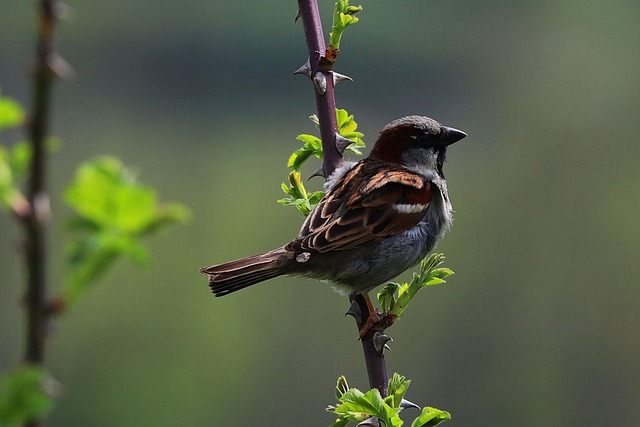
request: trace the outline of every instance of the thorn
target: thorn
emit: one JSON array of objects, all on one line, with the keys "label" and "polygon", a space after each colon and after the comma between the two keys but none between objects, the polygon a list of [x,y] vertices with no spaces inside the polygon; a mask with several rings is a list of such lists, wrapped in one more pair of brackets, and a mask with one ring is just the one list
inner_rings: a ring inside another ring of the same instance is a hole
[{"label": "thorn", "polygon": [[307,60],[304,64],[295,71],[294,71],[293,75],[304,75],[308,77],[309,78],[311,78],[311,68],[309,60]]},{"label": "thorn", "polygon": [[335,139],[335,145],[340,154],[342,155],[348,146],[354,143],[354,141],[347,139],[343,137],[339,134],[336,134]]},{"label": "thorn", "polygon": [[46,376],[43,380],[40,386],[41,391],[42,391],[50,396],[55,397],[59,397],[64,393],[64,388],[62,384],[57,381],[52,377]]},{"label": "thorn", "polygon": [[371,417],[357,424],[356,427],[380,427],[380,422],[378,418],[376,417]]},{"label": "thorn", "polygon": [[346,315],[350,315],[355,319],[358,324],[360,324],[362,320],[362,315],[359,304],[355,300],[351,300],[351,305],[345,314],[346,317]]},{"label": "thorn", "polygon": [[48,60],[46,65],[48,69],[56,78],[63,79],[73,77],[75,74],[73,69],[71,65],[63,58],[59,55],[54,53]]},{"label": "thorn", "polygon": [[65,20],[69,19],[70,16],[72,16],[73,8],[66,3],[62,2],[57,2],[54,6],[54,15],[57,19],[61,20]]},{"label": "thorn", "polygon": [[313,172],[310,176],[309,179],[310,179],[317,176],[320,177],[325,177],[324,170],[323,166],[321,166]]},{"label": "thorn", "polygon": [[297,11],[295,18],[294,19],[294,23],[297,23],[298,20],[301,16],[301,11],[299,5]]},{"label": "thorn", "polygon": [[387,335],[381,333],[376,331],[373,335],[373,344],[375,349],[379,356],[382,356],[385,348],[388,348],[387,343],[387,342],[392,341],[392,338]]},{"label": "thorn", "polygon": [[400,407],[401,409],[414,408],[420,410],[421,410],[421,407],[418,405],[410,401],[403,398],[400,403]]},{"label": "thorn", "polygon": [[351,81],[353,81],[354,80],[350,77],[339,73],[333,72],[333,78],[334,86],[335,86],[339,83],[346,80]]},{"label": "thorn", "polygon": [[50,200],[48,194],[44,193],[37,193],[33,198],[33,203],[32,207],[36,218],[40,224],[45,224],[49,222],[51,217],[51,211]]},{"label": "thorn", "polygon": [[321,72],[317,71],[313,79],[317,91],[320,95],[324,95],[326,92],[327,87],[327,83],[325,75]]}]

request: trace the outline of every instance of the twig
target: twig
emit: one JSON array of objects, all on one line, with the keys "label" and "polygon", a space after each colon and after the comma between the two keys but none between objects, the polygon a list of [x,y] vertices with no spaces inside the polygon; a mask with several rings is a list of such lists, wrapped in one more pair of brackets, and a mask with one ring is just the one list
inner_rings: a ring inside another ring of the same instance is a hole
[{"label": "twig", "polygon": [[[49,215],[49,202],[46,190],[46,142],[49,120],[49,106],[52,82],[55,77],[55,67],[56,57],[53,41],[53,32],[55,24],[55,3],[51,0],[41,0],[38,4],[38,35],[33,88],[32,111],[28,126],[28,134],[32,151],[27,197],[30,208],[27,215],[23,217],[25,230],[25,260],[27,272],[27,288],[25,300],[27,315],[27,326],[26,347],[24,359],[26,363],[42,365],[44,361],[48,319],[49,315],[47,306],[46,225]],[[27,423],[26,426],[35,427],[41,425],[41,420],[34,420]]]},{"label": "twig", "polygon": [[342,163],[342,157],[337,147],[336,142],[338,131],[336,116],[336,107],[334,91],[334,77],[330,65],[324,60],[325,44],[321,21],[316,0],[298,0],[299,8],[299,15],[302,20],[309,56],[308,68],[304,73],[314,81],[315,94],[318,117],[320,125],[320,132],[323,145],[323,170],[322,175],[326,178]]}]

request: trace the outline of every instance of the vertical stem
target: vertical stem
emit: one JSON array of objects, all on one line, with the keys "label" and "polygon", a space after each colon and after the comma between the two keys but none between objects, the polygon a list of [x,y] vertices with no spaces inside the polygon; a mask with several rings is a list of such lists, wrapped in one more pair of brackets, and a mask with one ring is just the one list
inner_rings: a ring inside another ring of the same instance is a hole
[{"label": "vertical stem", "polygon": [[34,73],[32,111],[28,130],[32,154],[31,167],[27,195],[31,208],[29,214],[25,219],[26,248],[25,257],[27,272],[27,289],[26,296],[27,318],[27,333],[25,363],[42,364],[44,360],[44,348],[47,326],[46,293],[46,248],[45,223],[49,215],[48,197],[45,189],[46,169],[46,151],[45,144],[48,126],[51,85],[54,75],[50,65],[54,57],[53,37],[54,19],[54,3],[50,0],[41,0],[38,5],[38,38],[36,50],[37,58]]},{"label": "vertical stem", "polygon": [[316,87],[315,94],[321,137],[323,145],[323,172],[325,177],[329,176],[342,161],[342,157],[336,145],[336,137],[338,130],[336,116],[336,106],[334,90],[333,73],[331,69],[323,59],[325,48],[324,38],[320,16],[316,0],[298,0],[300,17],[302,21],[307,44],[311,71],[311,79],[323,79],[326,84],[326,88],[323,93]]},{"label": "vertical stem", "polygon": [[[316,0],[298,0],[299,8],[299,14],[302,20],[309,56],[309,62],[312,80],[318,78],[318,72],[323,76],[326,83],[326,89],[323,93],[316,88],[315,92],[321,137],[323,145],[323,171],[326,178],[342,163],[342,156],[338,150],[335,142],[338,131],[335,111],[336,107],[334,91],[332,64],[323,57],[326,50],[320,16]],[[379,390],[382,396],[386,396],[388,389],[388,377],[384,357],[375,350],[373,339],[376,329],[372,327],[362,339],[362,343],[370,386]],[[368,313],[368,309],[365,299],[361,294],[352,296],[358,304],[362,313]],[[359,331],[364,324],[358,324]]]},{"label": "vertical stem", "polygon": [[[383,352],[378,353],[374,345],[373,339],[376,332],[381,332],[375,325],[361,339],[368,377],[371,389],[377,388],[382,396],[386,397],[388,393],[388,375]],[[368,313],[368,306],[364,297],[361,293],[350,296],[351,302],[355,301],[358,305],[360,313]],[[362,318],[357,322],[358,330],[363,329],[368,317],[362,314]]]},{"label": "vertical stem", "polygon": [[[28,124],[28,136],[32,153],[27,194],[27,198],[30,208],[27,215],[23,217],[25,230],[25,261],[27,278],[25,299],[27,323],[24,361],[28,364],[43,365],[45,357],[45,348],[49,315],[47,307],[47,278],[46,225],[49,215],[49,201],[46,189],[46,143],[49,121],[49,108],[56,56],[53,41],[53,32],[55,24],[55,5],[53,0],[40,0],[37,7],[38,19],[38,35],[36,49],[36,61],[33,78],[33,94],[30,120]],[[42,418],[26,421],[25,427],[38,427],[42,425]]]}]

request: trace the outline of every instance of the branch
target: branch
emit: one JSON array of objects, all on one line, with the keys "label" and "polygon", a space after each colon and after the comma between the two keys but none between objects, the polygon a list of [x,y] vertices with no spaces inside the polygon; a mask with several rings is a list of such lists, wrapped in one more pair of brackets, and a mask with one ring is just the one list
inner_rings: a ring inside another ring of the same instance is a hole
[{"label": "branch", "polygon": [[[342,163],[342,155],[337,143],[340,139],[336,119],[336,107],[334,91],[334,75],[332,68],[335,61],[335,55],[328,59],[323,56],[326,51],[321,22],[316,0],[299,0],[299,15],[302,19],[309,55],[309,61],[295,73],[300,74],[305,74],[314,81],[317,108],[323,149],[323,176],[327,177]],[[370,384],[371,388],[377,388],[383,397],[387,395],[388,389],[388,376],[383,352],[385,343],[389,338],[382,334],[382,329],[374,327],[361,340]],[[355,313],[368,313],[367,303],[362,295],[358,294],[350,297],[353,307],[350,311],[356,319],[359,331],[363,327],[367,317]]]},{"label": "branch", "polygon": [[[384,355],[384,349],[386,342],[391,339],[383,334],[384,330],[384,325],[380,323],[373,326],[361,339],[368,377],[371,389],[378,388],[382,397],[388,396],[388,375]],[[347,314],[354,314],[359,332],[364,327],[368,317],[368,306],[364,296],[361,293],[350,296],[352,307]]]},{"label": "branch", "polygon": [[52,0],[41,0],[38,5],[38,34],[33,89],[32,110],[28,128],[29,140],[32,151],[27,197],[30,207],[29,213],[25,218],[26,249],[25,256],[27,272],[27,289],[26,300],[28,323],[25,362],[35,364],[42,364],[44,357],[44,343],[47,330],[46,267],[45,226],[49,216],[49,201],[45,186],[46,172],[46,149],[45,145],[49,121],[49,106],[52,82],[55,76],[55,66],[56,58],[53,40],[53,32],[56,20],[55,5]]},{"label": "branch", "polygon": [[306,74],[314,83],[316,103],[323,149],[323,159],[322,174],[326,179],[342,163],[342,156],[336,144],[338,133],[338,128],[336,118],[336,107],[334,91],[334,77],[332,69],[332,63],[326,60],[323,55],[325,51],[325,44],[321,21],[316,0],[298,0],[299,8],[299,16],[301,17],[308,49],[309,58],[308,63],[295,73]]}]

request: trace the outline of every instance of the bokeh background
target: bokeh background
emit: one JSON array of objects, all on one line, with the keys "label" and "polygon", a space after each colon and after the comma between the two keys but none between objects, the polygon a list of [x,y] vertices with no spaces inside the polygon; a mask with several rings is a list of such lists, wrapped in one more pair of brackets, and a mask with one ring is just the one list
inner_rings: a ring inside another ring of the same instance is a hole
[{"label": "bokeh background", "polygon": [[[640,418],[640,293],[638,272],[640,193],[640,3],[634,1],[575,0],[530,2],[452,0],[363,2],[360,24],[347,31],[336,69],[355,79],[338,87],[337,104],[356,116],[370,148],[381,126],[402,115],[423,113],[467,132],[469,137],[451,148],[446,172],[456,213],[455,227],[439,247],[457,274],[445,285],[426,290],[391,333],[395,340],[387,357],[388,368],[414,379],[407,398],[453,412],[452,426],[635,426]],[[63,277],[64,222],[70,213],[58,196],[81,161],[102,154],[114,154],[137,170],[142,181],[157,187],[163,200],[181,202],[192,208],[192,222],[149,241],[153,259],[146,271],[125,260],[72,311],[54,323],[47,365],[65,389],[48,422],[48,426],[261,426],[328,425],[334,418],[322,410],[332,401],[336,376],[345,373],[353,386],[368,388],[353,321],[343,317],[348,301],[318,282],[284,278],[223,299],[213,300],[199,267],[269,249],[294,237],[303,218],[293,209],[278,206],[288,155],[297,147],[296,134],[315,132],[308,115],[316,112],[311,85],[306,79],[290,75],[306,58],[303,32],[292,0],[155,2],[74,0],[58,33],[59,51],[74,68],[75,77],[56,85],[52,133],[63,139],[63,149],[52,158],[50,173],[55,214],[49,241],[54,289]],[[0,371],[15,365],[21,358],[23,329],[20,233],[10,217],[0,216]],[[2,1],[0,15],[0,85],[5,94],[28,104],[35,21],[32,2]],[[320,0],[325,28],[330,24],[332,1]]]}]

